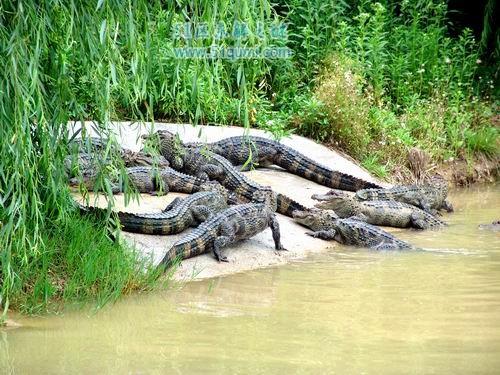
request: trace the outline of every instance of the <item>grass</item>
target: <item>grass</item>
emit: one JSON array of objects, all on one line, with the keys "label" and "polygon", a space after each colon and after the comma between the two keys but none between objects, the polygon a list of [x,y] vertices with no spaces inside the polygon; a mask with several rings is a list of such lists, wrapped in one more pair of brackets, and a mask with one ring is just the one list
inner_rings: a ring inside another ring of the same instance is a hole
[{"label": "grass", "polygon": [[76,211],[69,219],[62,222],[50,223],[50,231],[43,235],[42,240],[45,245],[44,257],[33,260],[16,281],[21,289],[21,293],[16,294],[16,298],[11,300],[11,305],[29,313],[38,313],[48,309],[58,311],[66,303],[91,303],[98,308],[122,295],[151,288],[156,278],[156,273],[146,261],[139,261],[139,255],[123,241],[113,241],[109,236],[105,218],[83,217]]},{"label": "grass", "polygon": [[[108,135],[107,121],[115,119],[140,121],[160,119],[197,123],[232,124],[264,128],[279,138],[294,132],[341,147],[379,176],[387,176],[395,166],[405,165],[407,151],[415,146],[429,154],[434,163],[453,158],[471,159],[480,154],[498,157],[498,130],[490,121],[498,112],[498,88],[494,83],[499,67],[481,61],[495,61],[498,51],[487,51],[495,34],[490,27],[495,4],[489,0],[485,20],[489,20],[479,43],[466,28],[457,37],[450,35],[447,3],[437,0],[400,1],[382,0],[375,2],[365,0],[325,2],[318,0],[226,0],[181,2],[100,0],[95,2],[29,1],[0,2],[0,123],[0,249],[0,305],[4,313],[9,307],[41,312],[55,301],[95,298],[102,303],[130,290],[145,288],[150,279],[131,272],[140,263],[124,245],[109,242],[106,232],[75,214],[66,185],[64,158],[70,153],[65,125],[68,121],[93,120],[101,134]],[[290,59],[176,59],[174,47],[207,47],[215,43],[221,47],[289,46],[294,54]],[[249,33],[245,39],[211,37],[202,40],[175,38],[172,30],[176,23],[206,24],[210,35],[222,21],[230,35],[234,20],[248,23]],[[123,174],[123,164],[109,148],[113,166],[103,169],[101,181],[104,188],[109,174]],[[268,29],[279,22],[288,24],[288,40],[274,39]],[[83,245],[85,238],[80,226],[94,242],[91,253]],[[266,26],[265,35],[257,35],[258,24]],[[125,185],[127,198],[132,191]]]}]

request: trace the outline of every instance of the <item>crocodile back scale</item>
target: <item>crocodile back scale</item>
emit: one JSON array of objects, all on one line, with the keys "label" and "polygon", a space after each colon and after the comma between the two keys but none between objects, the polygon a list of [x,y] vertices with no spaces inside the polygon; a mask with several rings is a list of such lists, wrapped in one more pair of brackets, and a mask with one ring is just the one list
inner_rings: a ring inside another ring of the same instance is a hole
[{"label": "crocodile back scale", "polygon": [[178,241],[168,250],[158,267],[168,267],[176,261],[196,256],[206,252],[212,251],[219,261],[227,261],[227,259],[221,252],[222,248],[241,240],[249,238],[269,227],[271,228],[276,250],[284,250],[280,240],[279,224],[274,213],[269,208],[267,204],[257,203],[250,203],[232,206],[220,212],[208,220],[204,222],[198,227]]},{"label": "crocodile back scale", "polygon": [[282,194],[277,194],[272,191],[270,187],[260,185],[246,176],[238,170],[225,158],[205,148],[196,148],[187,147],[179,140],[178,136],[168,131],[157,131],[160,141],[160,152],[170,163],[175,168],[184,173],[198,177],[204,180],[208,179],[215,180],[219,182],[230,191],[233,192],[244,201],[254,201],[254,194],[259,191],[263,192],[267,191],[270,196],[269,202],[272,211],[276,211],[291,217],[294,210],[301,209],[305,209],[305,207]]}]

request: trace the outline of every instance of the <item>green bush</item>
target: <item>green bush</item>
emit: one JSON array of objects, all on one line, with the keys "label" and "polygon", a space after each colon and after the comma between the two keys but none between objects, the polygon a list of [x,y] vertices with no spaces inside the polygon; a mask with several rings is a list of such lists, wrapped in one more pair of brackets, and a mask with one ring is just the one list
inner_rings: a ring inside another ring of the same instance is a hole
[{"label": "green bush", "polygon": [[355,154],[364,153],[371,140],[371,134],[368,121],[368,115],[371,104],[371,99],[363,91],[364,79],[356,73],[354,66],[350,60],[340,57],[335,56],[325,62],[325,68],[318,82],[315,95],[324,104],[324,110],[328,117],[330,128],[329,141],[335,140],[341,147]]},{"label": "green bush", "polygon": [[[436,0],[403,1],[397,6],[393,1],[358,1],[348,7],[339,3],[327,5],[298,0],[287,3],[298,5],[298,10],[288,15],[298,24],[291,24],[300,44],[296,46],[302,59],[295,61],[308,73],[308,63],[301,63],[306,56],[324,57],[321,63],[323,70],[315,75],[312,101],[319,100],[322,113],[320,122],[311,123],[307,115],[296,117],[291,125],[298,132],[322,141],[326,140],[338,144],[369,166],[379,166],[370,169],[381,175],[376,169],[387,164],[400,164],[405,162],[407,152],[412,146],[422,148],[437,161],[453,157],[471,157],[480,152],[496,158],[499,152],[498,131],[491,125],[492,105],[488,96],[494,86],[490,78],[477,79],[481,63],[478,52],[480,48],[467,28],[455,39],[448,35],[448,10],[445,2]],[[303,31],[309,27],[308,22],[313,22],[314,38],[318,43],[308,43]],[[321,9],[328,7],[329,13],[321,16],[321,12],[311,18],[308,11],[315,6]],[[329,22],[334,26],[320,30],[323,25]],[[489,86],[485,92],[486,80]]]}]

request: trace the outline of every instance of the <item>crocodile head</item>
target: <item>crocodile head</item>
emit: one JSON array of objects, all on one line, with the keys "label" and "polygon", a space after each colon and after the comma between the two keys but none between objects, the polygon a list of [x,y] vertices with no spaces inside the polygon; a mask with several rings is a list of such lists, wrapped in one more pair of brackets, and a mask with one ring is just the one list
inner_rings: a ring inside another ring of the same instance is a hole
[{"label": "crocodile head", "polygon": [[496,220],[498,221],[494,221],[490,224],[481,224],[478,226],[480,230],[481,229],[485,229],[495,231],[500,231],[500,220]]},{"label": "crocodile head", "polygon": [[143,140],[159,144],[159,149],[160,153],[170,164],[173,168],[177,170],[182,169],[184,165],[184,161],[185,149],[183,144],[178,135],[171,132],[167,130],[159,130],[155,133],[142,136]]},{"label": "crocodile head", "polygon": [[435,189],[436,193],[443,197],[443,199],[445,199],[447,195],[448,191],[448,184],[445,178],[439,174],[435,174],[429,179],[429,183],[428,183],[431,187]]},{"label": "crocodile head", "polygon": [[315,200],[320,201],[314,207],[327,210],[333,210],[340,218],[350,217],[358,214],[360,203],[347,194],[339,191],[333,190],[323,195],[319,194],[315,194],[311,197]]},{"label": "crocodile head", "polygon": [[378,196],[378,192],[382,191],[385,189],[369,188],[368,189],[364,189],[356,191],[355,196],[356,200],[368,200],[376,198]]},{"label": "crocodile head", "polygon": [[152,166],[156,165],[160,168],[164,168],[169,167],[169,163],[163,156],[159,155],[150,155],[143,152],[135,152],[128,150],[124,150],[123,154],[123,158],[124,162],[127,167],[140,166]]},{"label": "crocodile head", "polygon": [[329,210],[322,210],[313,208],[308,210],[300,211],[294,211],[292,215],[295,221],[302,225],[307,227],[314,231],[319,231],[332,229],[336,220],[338,217],[333,211]]}]

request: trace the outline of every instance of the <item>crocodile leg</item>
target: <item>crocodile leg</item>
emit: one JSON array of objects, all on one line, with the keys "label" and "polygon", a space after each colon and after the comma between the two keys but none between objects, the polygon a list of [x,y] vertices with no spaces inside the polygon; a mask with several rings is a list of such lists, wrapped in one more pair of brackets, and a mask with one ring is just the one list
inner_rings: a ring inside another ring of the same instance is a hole
[{"label": "crocodile leg", "polygon": [[200,223],[205,221],[212,216],[214,212],[208,207],[204,205],[196,205],[192,207],[191,206],[191,211],[194,218],[198,223]]},{"label": "crocodile leg", "polygon": [[420,206],[425,212],[431,213],[429,214],[433,214],[436,212],[430,206],[428,202],[421,201]]},{"label": "crocodile leg", "polygon": [[230,223],[226,221],[221,226],[221,235],[216,238],[214,242],[213,248],[213,252],[216,258],[220,262],[229,262],[226,256],[222,254],[222,249],[235,241],[235,231],[233,227]]},{"label": "crocodile leg", "polygon": [[454,210],[453,206],[449,201],[445,200],[443,203],[441,208],[442,208],[448,212],[451,213],[449,212],[454,212]]},{"label": "crocodile leg", "polygon": [[259,150],[258,161],[259,166],[269,166],[275,164],[277,164],[276,161],[278,158],[278,152],[275,147],[267,146],[261,146]]},{"label": "crocodile leg", "polygon": [[201,168],[197,175],[197,177],[207,180],[210,179],[218,180],[224,177],[224,171],[222,167],[212,164],[206,164],[201,167]]},{"label": "crocodile leg", "polygon": [[422,229],[422,230],[430,228],[429,227],[429,225],[422,216],[423,215],[419,215],[417,212],[413,212],[411,215],[410,219],[412,226],[413,227],[417,229]]},{"label": "crocodile leg", "polygon": [[270,216],[269,223],[269,227],[271,228],[273,239],[275,244],[275,248],[276,250],[287,251],[287,250],[282,244],[280,240],[280,230],[279,223],[276,217],[274,214]]}]

